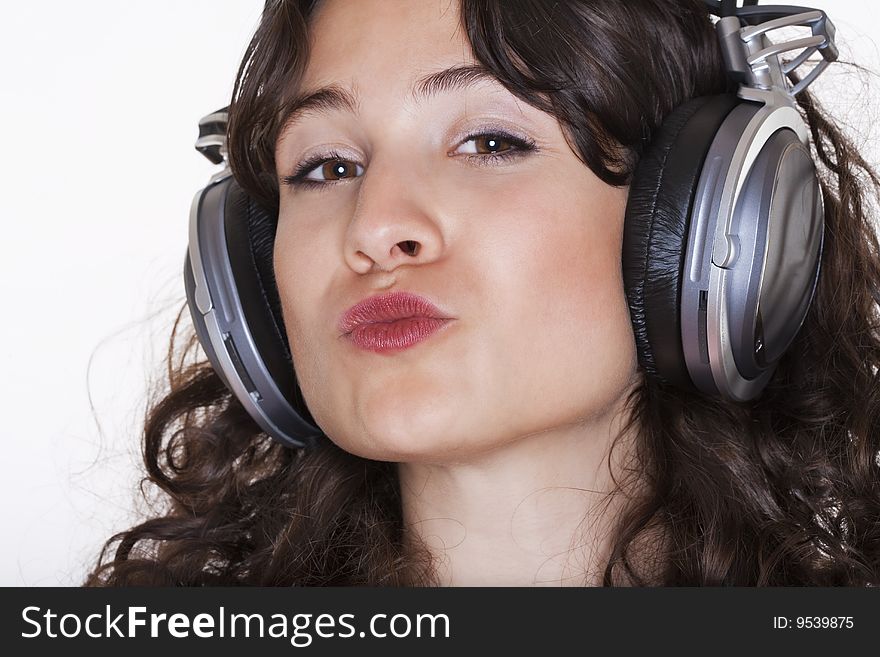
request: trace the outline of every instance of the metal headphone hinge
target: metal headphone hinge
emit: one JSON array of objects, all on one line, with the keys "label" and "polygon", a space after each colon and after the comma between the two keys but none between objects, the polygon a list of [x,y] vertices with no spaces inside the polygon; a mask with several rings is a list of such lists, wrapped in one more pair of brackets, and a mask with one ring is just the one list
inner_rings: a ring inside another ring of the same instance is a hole
[{"label": "metal headphone hinge", "polygon": [[195,143],[195,148],[210,161],[215,164],[223,164],[224,168],[212,176],[210,180],[211,184],[219,181],[231,175],[228,163],[227,141],[226,132],[228,120],[228,107],[204,116],[199,122],[199,137]]},{"label": "metal headphone hinge", "polygon": [[[822,10],[806,10],[744,27],[739,16],[721,17],[716,25],[726,66],[732,77],[748,88],[765,91],[778,90],[793,99],[796,94],[808,87],[829,64],[838,58],[838,50],[835,43],[835,27]],[[810,27],[812,35],[775,44],[767,37],[771,31],[792,27]],[[816,65],[796,85],[788,79],[787,74],[798,68],[817,52],[824,58]],[[796,50],[802,50],[793,60],[785,63],[780,61],[780,55]]]}]

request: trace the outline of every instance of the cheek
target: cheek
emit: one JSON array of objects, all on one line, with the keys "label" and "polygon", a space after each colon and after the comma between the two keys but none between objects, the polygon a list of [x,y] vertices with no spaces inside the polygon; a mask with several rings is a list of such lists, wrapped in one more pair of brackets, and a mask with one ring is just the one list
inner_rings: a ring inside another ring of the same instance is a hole
[{"label": "cheek", "polygon": [[538,185],[507,194],[503,207],[485,208],[480,215],[484,217],[494,216],[486,233],[476,238],[486,250],[482,261],[488,276],[496,281],[493,286],[508,293],[507,308],[518,308],[521,314],[545,320],[547,326],[583,324],[583,320],[600,319],[614,308],[624,303],[621,266],[622,226],[627,190],[592,184],[588,179],[582,186]]},{"label": "cheek", "polygon": [[320,247],[322,237],[315,231],[307,241],[292,221],[279,220],[274,249],[274,270],[287,335],[295,365],[296,375],[311,412],[317,419],[321,400],[325,397],[320,392],[320,384],[325,378],[321,373],[326,370],[326,346],[319,344],[321,319],[318,311],[326,301],[325,292],[330,275],[327,246]]},{"label": "cheek", "polygon": [[307,338],[307,332],[303,331],[303,325],[307,320],[307,313],[313,292],[308,286],[295,284],[302,280],[311,263],[307,261],[310,250],[302,248],[302,242],[298,240],[291,230],[286,228],[284,222],[279,222],[274,248],[274,271],[287,332],[291,340],[291,348],[295,349],[302,339]]},{"label": "cheek", "polygon": [[[494,341],[485,345],[493,354],[486,359],[497,364],[494,380],[488,384],[503,390],[512,407],[531,408],[532,415],[522,413],[522,431],[539,430],[542,424],[569,420],[574,416],[597,412],[616,398],[635,370],[635,347],[623,286],[621,266],[622,226],[627,190],[585,185],[580,193],[550,185],[508,196],[504,208],[497,215],[508,219],[507,231],[496,231],[506,237],[494,243],[498,253],[487,255],[486,294],[492,296],[495,307]],[[536,405],[534,400],[546,400],[548,404]]]}]

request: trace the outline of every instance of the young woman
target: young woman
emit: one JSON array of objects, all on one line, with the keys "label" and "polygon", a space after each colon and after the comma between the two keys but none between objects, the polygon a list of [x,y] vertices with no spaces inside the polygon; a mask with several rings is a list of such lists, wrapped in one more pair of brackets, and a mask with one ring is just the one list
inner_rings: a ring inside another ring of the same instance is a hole
[{"label": "young woman", "polygon": [[[805,90],[796,95],[822,186],[799,202],[825,220],[818,281],[802,324],[757,396],[714,395],[663,374],[669,350],[651,350],[652,331],[632,290],[636,261],[632,207],[653,191],[632,187],[645,168],[664,166],[671,150],[655,152],[674,122],[687,123],[702,98],[734,97],[738,84],[706,3],[699,0],[425,1],[270,0],[238,75],[229,115],[229,154],[236,181],[273,217],[272,271],[277,289],[270,291],[295,368],[302,413],[325,434],[313,447],[291,448],[267,436],[206,360],[189,361],[199,342],[174,330],[169,358],[170,390],[151,408],[144,433],[147,476],[167,496],[166,512],[110,539],[89,585],[876,585],[880,580],[880,399],[877,312],[880,260],[867,202],[879,179]],[[397,325],[382,325],[383,314],[396,310]],[[715,8],[730,19],[733,2]]]}]

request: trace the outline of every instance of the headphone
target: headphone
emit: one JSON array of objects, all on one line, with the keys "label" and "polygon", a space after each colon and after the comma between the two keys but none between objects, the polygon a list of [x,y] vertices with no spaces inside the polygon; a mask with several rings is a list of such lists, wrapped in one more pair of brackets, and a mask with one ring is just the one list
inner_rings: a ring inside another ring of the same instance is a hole
[{"label": "headphone", "polygon": [[[756,0],[738,8],[735,1],[705,2],[709,12],[720,17],[715,23],[728,73],[739,83],[738,93],[694,98],[676,109],[663,121],[634,172],[625,213],[622,258],[624,283],[640,364],[648,374],[676,387],[734,401],[748,401],[760,395],[803,324],[818,282],[824,238],[824,211],[821,189],[809,148],[809,132],[793,101],[837,56],[834,26],[821,10],[789,6],[756,6]],[[263,431],[288,447],[310,447],[326,437],[310,414],[298,384],[284,325],[271,261],[277,217],[267,212],[239,187],[227,166],[195,195],[191,210],[184,274],[187,301],[198,338],[215,371]],[[215,164],[226,163],[226,108],[202,118],[196,148]],[[797,26],[810,28],[812,35],[774,44],[768,33]],[[795,85],[785,76],[818,52],[823,58]],[[793,60],[783,64],[780,54],[801,50]]]}]

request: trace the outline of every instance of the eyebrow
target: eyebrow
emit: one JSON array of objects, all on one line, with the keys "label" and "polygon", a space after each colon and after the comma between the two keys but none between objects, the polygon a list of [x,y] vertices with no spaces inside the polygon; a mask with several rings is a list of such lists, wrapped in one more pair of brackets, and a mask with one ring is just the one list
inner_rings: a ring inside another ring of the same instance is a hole
[{"label": "eyebrow", "polygon": [[[355,90],[344,88],[334,83],[298,96],[284,108],[281,123],[282,131],[294,123],[306,113],[326,113],[337,111],[357,113],[361,101]],[[481,65],[458,65],[428,74],[416,81],[411,90],[410,97],[416,103],[422,102],[434,95],[458,89],[463,89],[478,83],[488,81],[497,82],[497,78]]]}]

